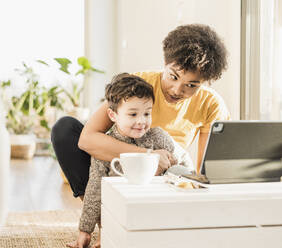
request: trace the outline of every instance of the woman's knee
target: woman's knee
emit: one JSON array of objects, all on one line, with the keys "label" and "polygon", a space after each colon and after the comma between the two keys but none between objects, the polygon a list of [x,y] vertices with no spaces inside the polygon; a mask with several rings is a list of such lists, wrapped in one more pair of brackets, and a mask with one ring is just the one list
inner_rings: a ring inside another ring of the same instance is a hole
[{"label": "woman's knee", "polygon": [[78,129],[78,128],[82,130],[83,126],[78,120],[72,117],[68,116],[64,116],[57,121],[52,128],[51,133],[51,139],[52,143],[65,142],[67,138],[72,136],[75,135],[76,132],[73,131]]}]

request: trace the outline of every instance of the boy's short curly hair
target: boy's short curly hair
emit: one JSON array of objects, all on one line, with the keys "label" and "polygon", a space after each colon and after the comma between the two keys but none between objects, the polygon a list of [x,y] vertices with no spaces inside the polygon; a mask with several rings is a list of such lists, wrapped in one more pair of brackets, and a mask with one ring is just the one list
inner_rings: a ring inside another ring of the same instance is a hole
[{"label": "boy's short curly hair", "polygon": [[106,86],[105,93],[105,97],[108,102],[109,106],[113,111],[117,112],[117,109],[119,105],[122,101],[123,100],[125,101],[132,97],[145,98],[152,99],[153,104],[155,100],[154,95],[153,88],[151,85],[141,78],[137,76],[128,74],[129,73],[122,73],[113,77],[112,81],[108,84]]},{"label": "boy's short curly hair", "polygon": [[227,69],[227,51],[222,41],[215,32],[209,26],[200,24],[190,24],[188,25],[178,26],[175,30],[171,31],[163,41],[164,60],[166,65],[172,63],[179,67],[181,70],[195,72],[199,72],[201,78],[205,81],[211,81],[219,79],[221,76],[223,71]]}]

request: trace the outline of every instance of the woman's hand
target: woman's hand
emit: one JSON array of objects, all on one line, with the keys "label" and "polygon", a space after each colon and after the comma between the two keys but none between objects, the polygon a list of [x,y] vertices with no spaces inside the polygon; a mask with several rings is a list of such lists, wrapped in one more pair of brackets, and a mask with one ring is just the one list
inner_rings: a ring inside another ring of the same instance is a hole
[{"label": "woman's hand", "polygon": [[160,155],[159,167],[158,168],[156,175],[159,175],[165,171],[170,167],[175,164],[177,164],[177,160],[174,155],[166,150],[163,149],[159,150],[155,150],[151,152],[156,153]]},{"label": "woman's hand", "polygon": [[88,233],[81,231],[79,231],[79,234],[77,240],[70,243],[66,244],[67,247],[72,248],[83,248],[88,247],[88,246],[90,243],[91,239],[91,235]]}]

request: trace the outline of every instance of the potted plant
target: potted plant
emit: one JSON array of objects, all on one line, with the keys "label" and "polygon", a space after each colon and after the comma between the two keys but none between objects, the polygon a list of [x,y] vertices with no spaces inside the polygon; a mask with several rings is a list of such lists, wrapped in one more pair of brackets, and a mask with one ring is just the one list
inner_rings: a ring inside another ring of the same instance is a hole
[{"label": "potted plant", "polygon": [[43,128],[50,132],[50,128],[45,117],[46,110],[49,106],[53,106],[57,108],[62,108],[62,104],[58,95],[63,92],[57,85],[49,89],[40,86],[38,80],[38,75],[34,73],[32,68],[23,63],[23,70],[17,69],[18,73],[24,78],[26,83],[24,91],[18,96],[12,96],[7,101],[7,96],[3,97],[5,89],[11,86],[11,81],[3,82],[1,83],[2,91],[2,96],[5,100],[7,113],[6,118],[6,126],[10,133],[11,145],[11,157],[18,158],[29,159],[33,157],[36,147],[36,138],[34,133],[34,129],[37,123]]},{"label": "potted plant", "polygon": [[[104,73],[104,71],[98,69],[93,67],[90,62],[86,57],[78,57],[77,62],[79,69],[76,73],[71,73],[69,70],[69,65],[73,63],[67,58],[53,58],[60,66],[60,70],[70,76],[70,87],[66,88],[62,88],[67,97],[70,101],[71,107],[67,112],[67,114],[76,118],[84,123],[88,119],[89,115],[89,109],[81,107],[81,97],[83,90],[85,86],[84,76],[88,73],[93,72],[100,73]],[[79,76],[83,77],[79,79]]]}]

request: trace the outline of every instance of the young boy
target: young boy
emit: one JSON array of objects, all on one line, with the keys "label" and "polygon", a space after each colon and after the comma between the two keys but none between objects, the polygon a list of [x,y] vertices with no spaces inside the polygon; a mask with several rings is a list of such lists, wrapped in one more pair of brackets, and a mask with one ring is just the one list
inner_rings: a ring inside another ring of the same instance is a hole
[{"label": "young boy", "polygon": [[[123,73],[114,77],[111,83],[106,86],[106,91],[105,96],[109,105],[107,112],[109,117],[114,123],[113,127],[106,134],[124,142],[148,149],[155,150],[161,150],[174,153],[174,144],[172,138],[164,131],[160,127],[150,128],[153,119],[151,115],[154,101],[155,101],[153,87],[140,77]],[[91,160],[89,179],[85,192],[83,208],[79,226],[79,236],[77,241],[68,247],[79,247],[78,244],[83,239],[83,245],[89,245],[91,237],[90,234],[92,233],[96,224],[100,225],[101,199],[101,178],[104,176],[116,176],[110,166],[110,162],[96,159],[92,157]],[[188,167],[181,168],[188,173],[192,168],[188,156],[186,160],[182,160],[181,164]],[[167,168],[159,167],[156,174],[160,176]],[[100,239],[98,238],[94,247],[100,247]],[[183,158],[185,154],[183,153],[177,156]],[[120,165],[117,169],[121,170]]]}]

